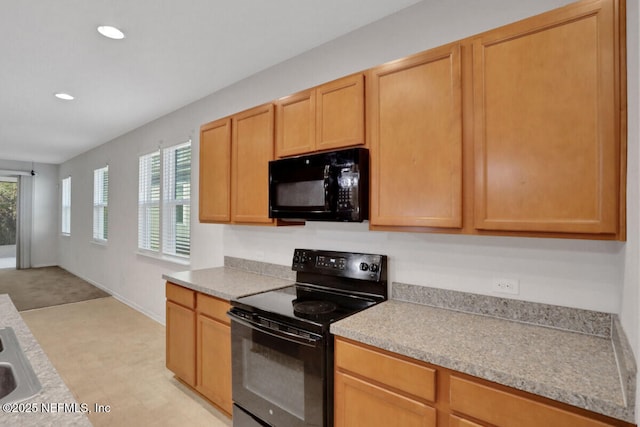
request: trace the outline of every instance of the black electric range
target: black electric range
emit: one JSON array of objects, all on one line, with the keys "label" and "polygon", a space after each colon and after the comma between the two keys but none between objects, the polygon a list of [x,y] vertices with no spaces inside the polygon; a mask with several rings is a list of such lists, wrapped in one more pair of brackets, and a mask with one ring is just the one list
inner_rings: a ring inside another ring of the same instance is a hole
[{"label": "black electric range", "polygon": [[387,257],[383,255],[360,253],[301,249],[295,249],[291,266],[296,273],[296,283],[284,288],[231,300],[232,354],[233,360],[232,373],[235,427],[262,426],[285,427],[333,425],[333,339],[329,330],[332,323],[387,299]]}]

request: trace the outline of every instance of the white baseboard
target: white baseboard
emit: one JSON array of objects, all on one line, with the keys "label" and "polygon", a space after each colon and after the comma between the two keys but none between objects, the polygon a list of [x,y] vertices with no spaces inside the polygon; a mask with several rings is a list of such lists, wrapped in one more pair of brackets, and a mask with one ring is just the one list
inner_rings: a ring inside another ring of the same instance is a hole
[{"label": "white baseboard", "polygon": [[63,267],[60,267],[66,270],[85,281],[102,290],[108,293],[116,299],[121,302],[164,326],[166,326],[162,318],[158,317],[156,314],[152,313],[125,297],[117,293],[103,285],[85,277],[75,272],[68,270]]}]

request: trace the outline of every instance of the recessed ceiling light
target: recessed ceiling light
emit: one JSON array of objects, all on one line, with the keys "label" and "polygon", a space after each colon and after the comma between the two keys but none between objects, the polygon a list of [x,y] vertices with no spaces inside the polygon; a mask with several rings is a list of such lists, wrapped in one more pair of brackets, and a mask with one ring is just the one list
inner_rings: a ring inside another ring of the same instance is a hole
[{"label": "recessed ceiling light", "polygon": [[119,40],[125,38],[125,36],[123,32],[117,28],[112,26],[98,26],[97,31],[104,36],[108,38]]},{"label": "recessed ceiling light", "polygon": [[60,99],[65,100],[74,100],[74,96],[71,95],[67,93],[55,93],[54,96]]}]

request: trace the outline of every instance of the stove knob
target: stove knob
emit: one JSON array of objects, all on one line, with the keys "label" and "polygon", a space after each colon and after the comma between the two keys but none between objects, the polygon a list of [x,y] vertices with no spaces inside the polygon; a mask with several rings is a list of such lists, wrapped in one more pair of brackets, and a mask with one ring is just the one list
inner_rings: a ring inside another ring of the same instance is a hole
[{"label": "stove knob", "polygon": [[369,265],[366,263],[362,262],[359,267],[361,271],[367,271],[369,269]]},{"label": "stove knob", "polygon": [[298,263],[300,261],[300,257],[297,255],[295,255],[293,259],[294,264],[295,263]]},{"label": "stove knob", "polygon": [[379,268],[378,264],[374,264],[372,263],[369,267],[370,271],[372,272],[376,272],[380,269]]}]

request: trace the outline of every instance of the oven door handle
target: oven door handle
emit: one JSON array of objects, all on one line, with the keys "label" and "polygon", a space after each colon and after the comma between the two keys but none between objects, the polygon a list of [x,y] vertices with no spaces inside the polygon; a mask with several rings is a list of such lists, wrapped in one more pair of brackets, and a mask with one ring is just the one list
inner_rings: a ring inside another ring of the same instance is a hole
[{"label": "oven door handle", "polygon": [[299,336],[295,334],[273,329],[252,321],[240,317],[231,312],[227,312],[228,316],[234,321],[247,327],[267,334],[276,338],[282,339],[297,344],[315,348],[317,347],[322,339],[322,337],[313,337],[307,338]]}]

